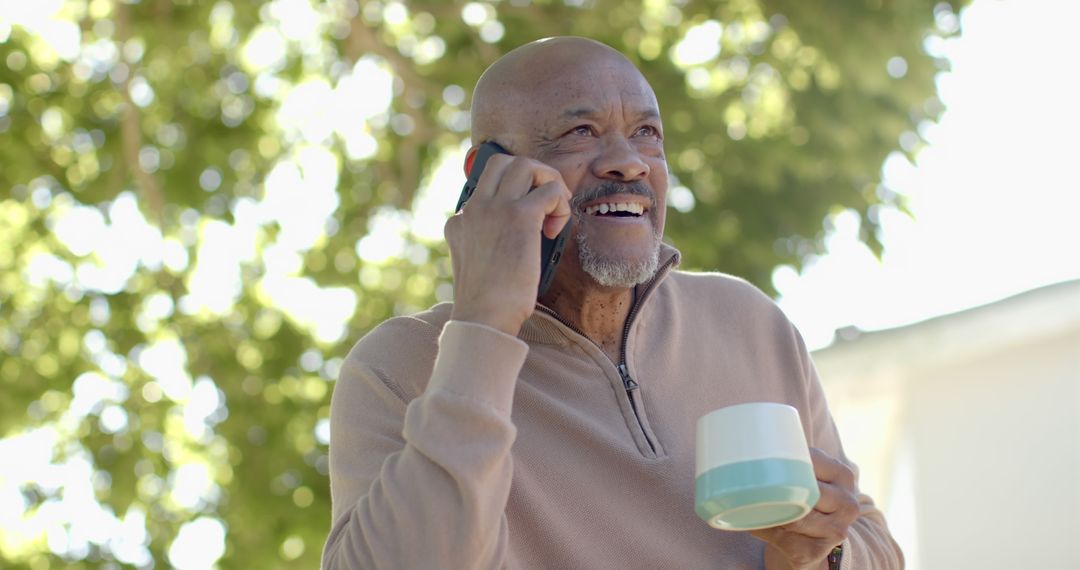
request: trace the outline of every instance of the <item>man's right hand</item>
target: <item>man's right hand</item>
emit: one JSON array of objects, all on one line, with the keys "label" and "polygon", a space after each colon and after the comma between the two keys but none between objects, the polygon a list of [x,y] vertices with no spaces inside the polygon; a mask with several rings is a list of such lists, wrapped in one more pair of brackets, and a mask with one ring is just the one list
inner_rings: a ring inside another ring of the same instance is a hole
[{"label": "man's right hand", "polygon": [[450,249],[454,276],[454,304],[450,319],[484,324],[515,336],[534,310],[540,275],[541,231],[549,238],[555,238],[570,218],[569,200],[571,195],[558,171],[538,161],[523,157],[500,154],[489,158],[475,190],[460,212],[449,219],[444,231]]}]

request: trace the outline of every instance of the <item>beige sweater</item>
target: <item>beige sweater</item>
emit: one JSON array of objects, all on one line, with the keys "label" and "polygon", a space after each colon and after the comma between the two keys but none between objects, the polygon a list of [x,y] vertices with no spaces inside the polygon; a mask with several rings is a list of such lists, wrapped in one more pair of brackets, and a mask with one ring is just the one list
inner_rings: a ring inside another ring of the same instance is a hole
[{"label": "beige sweater", "polygon": [[[484,326],[448,320],[451,305],[441,304],[422,314],[388,320],[359,341],[348,356],[332,398],[330,455],[333,523],[323,554],[323,568],[673,568],[762,568],[763,543],[747,533],[714,530],[697,517],[693,509],[695,421],[700,415],[722,406],[751,401],[779,401],[799,408],[810,445],[844,458],[817,376],[799,334],[769,299],[744,281],[718,274],[693,274],[671,271],[678,253],[667,249],[668,263],[637,303],[625,347],[626,370],[638,387],[628,393],[619,369],[598,346],[543,310],[535,312],[516,339]],[[845,544],[844,569],[889,569],[902,567],[902,558],[871,498],[861,495],[862,513]]]}]

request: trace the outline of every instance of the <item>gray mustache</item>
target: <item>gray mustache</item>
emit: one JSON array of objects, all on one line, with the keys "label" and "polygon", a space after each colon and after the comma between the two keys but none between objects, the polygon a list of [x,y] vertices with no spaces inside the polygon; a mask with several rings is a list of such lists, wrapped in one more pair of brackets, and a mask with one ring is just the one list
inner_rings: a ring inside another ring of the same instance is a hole
[{"label": "gray mustache", "polygon": [[582,214],[584,204],[596,200],[619,194],[625,194],[647,197],[650,202],[649,210],[655,208],[655,197],[652,191],[644,184],[640,182],[623,183],[611,181],[607,181],[582,191],[571,198],[570,203],[572,211],[578,214]]}]

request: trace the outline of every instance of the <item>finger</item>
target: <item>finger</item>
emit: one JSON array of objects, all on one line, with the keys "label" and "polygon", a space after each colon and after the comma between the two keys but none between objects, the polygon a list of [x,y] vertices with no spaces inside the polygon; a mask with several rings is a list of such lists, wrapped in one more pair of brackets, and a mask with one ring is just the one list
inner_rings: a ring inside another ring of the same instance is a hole
[{"label": "finger", "polygon": [[552,182],[556,181],[565,186],[561,173],[553,167],[538,161],[531,161],[535,167],[532,171],[533,175],[532,186],[537,187]]},{"label": "finger", "polygon": [[829,514],[816,511],[812,511],[801,519],[780,527],[784,532],[814,539],[826,539],[841,542],[847,537],[848,530],[853,520],[846,517],[841,517],[836,514]]},{"label": "finger", "polygon": [[749,531],[749,534],[767,543],[774,543],[778,542],[785,531],[785,529],[781,527],[768,527],[770,528],[758,529]]},{"label": "finger", "polygon": [[817,539],[826,539],[840,541],[845,539],[850,528],[859,515],[859,509],[857,501],[853,495],[831,484],[822,483],[822,498],[814,509],[804,517],[791,523],[776,528],[786,532],[790,532]]},{"label": "finger", "polygon": [[792,530],[788,526],[754,531],[750,534],[777,549],[789,563],[794,562],[801,565],[825,560],[828,553],[834,546],[844,541],[833,537],[825,537],[809,536]]},{"label": "finger", "polygon": [[550,181],[535,188],[524,200],[536,204],[544,213],[544,217],[542,230],[545,236],[553,239],[560,233],[571,217],[571,210],[569,204],[570,193],[563,183],[561,178]]},{"label": "finger", "polygon": [[562,180],[561,175],[557,170],[541,162],[528,158],[502,154],[492,156],[485,167],[477,186],[476,193],[487,198],[499,197],[509,200],[516,200],[527,194],[533,188],[555,180]]},{"label": "finger", "polygon": [[543,183],[536,180],[544,178],[546,182],[547,174],[540,171],[551,169],[549,167],[536,161],[521,157],[514,157],[512,161],[503,172],[502,177],[498,182],[494,197],[506,200],[514,200],[519,199],[529,193],[533,187],[538,186]]},{"label": "finger", "polygon": [[463,214],[458,212],[448,218],[447,222],[444,225],[444,236],[447,242],[452,242],[455,238],[462,222]]},{"label": "finger", "polygon": [[818,512],[812,511],[801,519],[785,525],[750,531],[750,534],[766,542],[775,544],[783,542],[789,542],[798,538],[813,540],[832,538],[838,535],[843,529],[832,524],[828,519],[829,515]]},{"label": "finger", "polygon": [[800,558],[808,561],[823,560],[831,549],[837,545],[843,543],[848,537],[848,527],[832,527],[822,524],[816,524],[810,525],[806,528],[801,528],[793,524],[750,532],[751,534],[762,541],[775,546],[791,557]]},{"label": "finger", "polygon": [[812,463],[816,478],[820,481],[836,484],[844,488],[854,490],[856,485],[855,480],[855,472],[850,466],[820,449],[811,447],[810,451]]},{"label": "finger", "polygon": [[476,187],[474,191],[474,197],[490,198],[495,195],[505,171],[509,168],[515,157],[504,154],[494,154],[488,158],[484,166]]},{"label": "finger", "polygon": [[858,501],[854,492],[839,485],[819,481],[820,497],[814,507],[815,511],[827,514],[837,513],[844,514],[849,514],[853,512],[857,514],[858,510]]},{"label": "finger", "polygon": [[787,534],[777,542],[770,543],[765,549],[764,564],[765,568],[812,568],[816,570],[825,566],[828,554],[836,545],[827,539],[811,539],[794,534]]},{"label": "finger", "polygon": [[539,161],[522,157],[515,157],[514,161],[504,173],[499,183],[495,195],[500,198],[505,198],[511,200],[519,199],[532,191],[536,188],[554,182],[564,186],[561,174],[555,169]]}]

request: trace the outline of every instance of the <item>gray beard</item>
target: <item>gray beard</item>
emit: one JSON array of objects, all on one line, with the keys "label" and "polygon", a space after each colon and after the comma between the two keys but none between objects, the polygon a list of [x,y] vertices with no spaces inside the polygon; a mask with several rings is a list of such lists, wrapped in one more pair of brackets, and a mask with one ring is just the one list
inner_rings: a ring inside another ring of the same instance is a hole
[{"label": "gray beard", "polygon": [[602,286],[611,287],[629,288],[648,281],[655,275],[659,264],[659,256],[661,240],[659,236],[654,236],[654,246],[650,255],[646,258],[641,260],[629,261],[611,258],[593,250],[588,243],[588,238],[585,232],[579,232],[576,236],[579,258],[582,269]]}]

